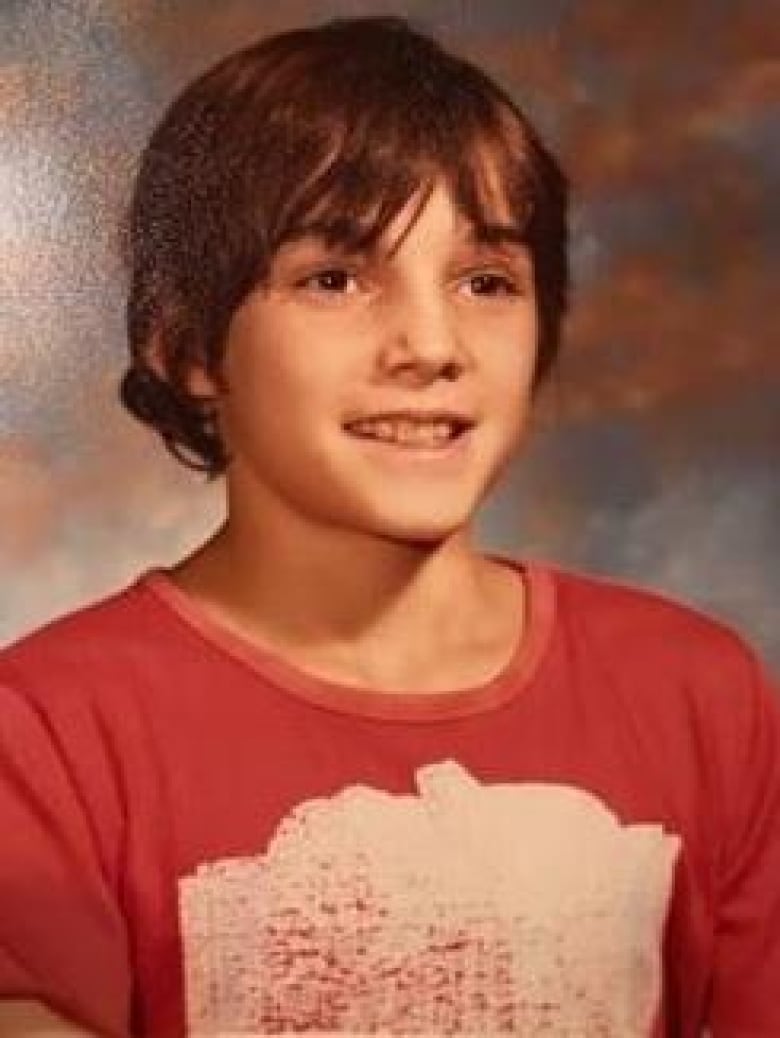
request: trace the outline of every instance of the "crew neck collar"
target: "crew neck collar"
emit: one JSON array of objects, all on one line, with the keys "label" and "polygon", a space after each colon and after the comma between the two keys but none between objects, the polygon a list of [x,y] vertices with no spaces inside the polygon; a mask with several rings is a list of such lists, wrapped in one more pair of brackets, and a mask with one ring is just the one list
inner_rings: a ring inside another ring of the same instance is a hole
[{"label": "crew neck collar", "polygon": [[552,633],[555,607],[554,580],[552,572],[542,563],[521,561],[490,553],[487,558],[514,569],[518,582],[518,592],[525,595],[526,604],[524,629],[509,660],[493,678],[478,686],[451,690],[415,692],[371,689],[330,681],[303,669],[290,660],[238,634],[221,623],[191,595],[177,586],[164,568],[149,569],[138,579],[138,585],[152,594],[198,637],[220,653],[252,671],[257,678],[314,706],[342,713],[388,721],[432,721],[465,717],[494,709],[508,702],[528,685],[540,665]]}]

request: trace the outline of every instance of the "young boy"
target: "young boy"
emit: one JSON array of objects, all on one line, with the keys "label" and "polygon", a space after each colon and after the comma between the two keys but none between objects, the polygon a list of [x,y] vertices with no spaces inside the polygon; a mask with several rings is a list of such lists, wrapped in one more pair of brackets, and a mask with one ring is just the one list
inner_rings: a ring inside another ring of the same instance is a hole
[{"label": "young boy", "polygon": [[225,480],[226,522],[193,556],[18,642],[0,656],[0,1034],[178,1035],[311,1034],[642,1036],[776,1037],[780,1032],[780,726],[768,680],[749,649],[724,626],[655,595],[547,567],[480,554],[471,543],[470,520],[522,441],[534,390],[554,363],[566,297],[566,181],[524,117],[486,75],[395,18],[354,18],[277,36],[229,57],[190,86],[168,111],[145,151],[128,226],[130,364],[122,399],[184,461]]}]

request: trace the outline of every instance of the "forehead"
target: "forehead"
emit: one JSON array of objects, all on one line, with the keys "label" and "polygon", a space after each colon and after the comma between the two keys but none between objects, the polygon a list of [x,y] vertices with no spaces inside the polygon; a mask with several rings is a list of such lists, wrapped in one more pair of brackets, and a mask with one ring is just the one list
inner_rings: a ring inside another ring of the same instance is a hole
[{"label": "forehead", "polygon": [[506,198],[496,190],[491,204],[484,198],[469,211],[444,177],[439,176],[426,183],[419,183],[407,199],[378,227],[372,223],[371,214],[360,214],[349,208],[325,210],[291,230],[276,250],[276,256],[298,255],[309,250],[320,251],[324,247],[336,252],[353,253],[367,253],[392,257],[418,228],[427,235],[432,232],[454,247],[486,247],[521,253],[527,253],[525,221],[518,221]]},{"label": "forehead", "polygon": [[470,212],[462,200],[457,197],[452,185],[442,176],[429,184],[421,186],[415,194],[394,217],[381,238],[381,246],[392,254],[402,245],[405,239],[419,228],[433,229],[456,244],[503,246],[523,244],[524,230],[513,221],[511,211],[505,199],[496,194],[494,202],[484,203]]},{"label": "forehead", "polygon": [[486,228],[526,226],[535,190],[529,167],[511,134],[490,133],[484,128],[453,127],[443,140],[412,141],[376,142],[351,123],[342,137],[332,139],[326,151],[300,175],[287,200],[263,217],[271,233],[266,239],[267,254],[274,254],[284,242],[307,237],[320,237],[330,245],[363,252],[413,226],[434,189],[445,185],[466,235],[473,231],[482,240],[493,237]]}]

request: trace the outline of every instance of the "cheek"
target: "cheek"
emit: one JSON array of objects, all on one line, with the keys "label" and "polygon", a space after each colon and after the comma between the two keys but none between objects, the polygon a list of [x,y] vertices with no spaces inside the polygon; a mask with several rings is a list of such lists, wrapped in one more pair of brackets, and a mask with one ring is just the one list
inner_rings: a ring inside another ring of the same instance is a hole
[{"label": "cheek", "polygon": [[493,392],[507,400],[512,399],[515,405],[529,394],[536,368],[538,352],[536,321],[530,317],[519,326],[516,324],[504,329],[489,342],[485,344],[482,353],[485,365],[485,374],[490,381]]},{"label": "cheek", "polygon": [[488,408],[494,419],[492,426],[497,444],[503,445],[500,449],[514,451],[520,439],[525,435],[533,400],[533,387],[537,353],[533,330],[526,325],[525,334],[518,336],[517,332],[493,343],[495,348],[487,356],[489,361],[483,371],[485,378],[485,396],[489,401]]},{"label": "cheek", "polygon": [[264,454],[269,447],[277,454],[280,447],[299,451],[310,438],[312,429],[337,415],[334,403],[343,387],[345,379],[322,365],[313,365],[311,353],[288,343],[285,349],[256,348],[250,356],[235,357],[233,363],[226,366],[229,391],[222,408],[223,435],[229,445],[250,450],[255,454]]},{"label": "cheek", "polygon": [[534,369],[538,350],[539,324],[536,304],[531,297],[518,302],[502,306],[500,302],[491,307],[488,303],[482,309],[474,308],[461,319],[460,330],[464,342],[470,344],[480,362],[487,370],[500,369],[505,373],[511,371],[522,378],[525,373]]}]

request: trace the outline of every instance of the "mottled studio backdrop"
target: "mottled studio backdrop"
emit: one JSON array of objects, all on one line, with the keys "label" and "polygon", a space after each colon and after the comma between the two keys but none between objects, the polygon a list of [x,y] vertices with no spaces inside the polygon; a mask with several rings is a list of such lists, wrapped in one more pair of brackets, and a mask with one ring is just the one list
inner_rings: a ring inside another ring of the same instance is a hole
[{"label": "mottled studio backdrop", "polygon": [[115,386],[124,364],[123,287],[114,231],[139,149],[162,108],[183,83],[224,53],[265,33],[337,14],[406,13],[490,69],[539,123],[571,174],[577,199],[573,224],[576,295],[561,374],[541,403],[535,439],[480,515],[479,540],[485,547],[550,559],[656,586],[730,620],[780,665],[780,4],[775,0],[526,0],[398,3],[214,0],[0,0],[0,642],[125,582],[150,563],[171,561],[219,521],[219,494],[179,467],[115,403]]}]

